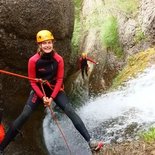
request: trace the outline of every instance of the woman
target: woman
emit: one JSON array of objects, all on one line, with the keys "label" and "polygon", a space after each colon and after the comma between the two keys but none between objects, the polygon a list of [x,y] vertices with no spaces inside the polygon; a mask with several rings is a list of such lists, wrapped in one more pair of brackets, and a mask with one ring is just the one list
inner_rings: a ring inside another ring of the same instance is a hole
[{"label": "woman", "polygon": [[89,71],[88,61],[89,61],[95,64],[99,64],[97,63],[90,58],[87,57],[87,53],[83,52],[81,55],[81,56],[79,60],[79,64],[81,71],[82,77],[84,80],[84,73],[85,73],[87,77],[88,75],[88,69]]},{"label": "woman", "polygon": [[47,80],[50,85],[54,89],[51,89],[48,85],[44,84],[42,85],[34,80],[30,80],[30,85],[31,83],[32,90],[25,106],[22,112],[17,119],[13,122],[12,126],[8,130],[4,139],[0,145],[0,149],[2,152],[5,148],[14,138],[19,132],[19,131],[31,114],[37,107],[43,103],[45,107],[49,107],[52,103],[54,101],[64,112],[71,120],[76,128],[88,143],[92,149],[93,148],[95,143],[95,150],[99,145],[95,141],[91,140],[91,138],[84,124],[80,118],[75,112],[72,107],[71,107],[63,89],[64,68],[64,64],[63,59],[57,52],[55,52],[53,48],[53,44],[54,38],[51,32],[47,30],[42,30],[38,32],[36,37],[38,45],[38,49],[36,54],[29,59],[28,66],[28,74],[30,78],[38,79]]}]

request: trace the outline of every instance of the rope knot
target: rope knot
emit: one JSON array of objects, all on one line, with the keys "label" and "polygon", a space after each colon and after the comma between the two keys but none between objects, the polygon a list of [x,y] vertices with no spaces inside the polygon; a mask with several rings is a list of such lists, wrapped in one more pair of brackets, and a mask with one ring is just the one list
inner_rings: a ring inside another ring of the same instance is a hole
[{"label": "rope knot", "polygon": [[44,84],[48,83],[47,82],[47,80],[39,79],[35,80],[39,83]]}]

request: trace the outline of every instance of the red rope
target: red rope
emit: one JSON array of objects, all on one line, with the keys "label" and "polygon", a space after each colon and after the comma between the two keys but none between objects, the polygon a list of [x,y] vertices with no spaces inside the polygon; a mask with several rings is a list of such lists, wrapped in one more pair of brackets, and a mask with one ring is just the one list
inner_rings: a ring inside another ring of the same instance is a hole
[{"label": "red rope", "polygon": [[0,73],[6,74],[18,77],[26,79],[31,80],[38,82],[40,80],[38,79],[29,77],[18,74],[6,71],[2,70],[0,70]]}]

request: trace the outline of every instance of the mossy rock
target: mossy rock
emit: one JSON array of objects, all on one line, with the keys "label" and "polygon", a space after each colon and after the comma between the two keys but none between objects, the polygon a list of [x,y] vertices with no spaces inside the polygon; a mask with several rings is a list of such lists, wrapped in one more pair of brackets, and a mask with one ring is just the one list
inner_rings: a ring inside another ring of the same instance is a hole
[{"label": "mossy rock", "polygon": [[137,74],[144,71],[144,69],[145,69],[151,64],[155,63],[155,48],[148,48],[147,50],[143,51],[129,57],[127,61],[127,63],[125,67],[123,69],[117,76],[114,80],[113,82],[112,89],[117,87],[123,85],[124,83],[125,82],[132,78],[137,76]]}]

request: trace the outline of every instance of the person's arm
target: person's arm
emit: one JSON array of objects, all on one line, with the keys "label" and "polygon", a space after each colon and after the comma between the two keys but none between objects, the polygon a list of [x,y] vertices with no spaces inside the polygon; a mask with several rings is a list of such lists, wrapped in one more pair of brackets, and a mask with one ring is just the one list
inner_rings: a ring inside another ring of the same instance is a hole
[{"label": "person's arm", "polygon": [[[28,77],[33,78],[35,79],[36,77],[36,63],[37,59],[38,59],[40,58],[36,56],[38,55],[36,55],[34,56],[29,59],[28,66]],[[43,98],[43,96],[44,96],[42,92],[38,86],[36,82],[37,81],[31,80],[29,80],[32,88],[36,93],[39,98]]]},{"label": "person's arm", "polygon": [[57,60],[58,64],[58,68],[56,78],[56,83],[53,91],[51,95],[52,98],[54,99],[57,95],[61,88],[63,82],[64,74],[64,62],[62,57],[56,53],[55,52],[54,58]]},{"label": "person's arm", "polygon": [[97,62],[96,62],[90,58],[87,57],[87,61],[89,61],[95,64],[97,64]]}]

